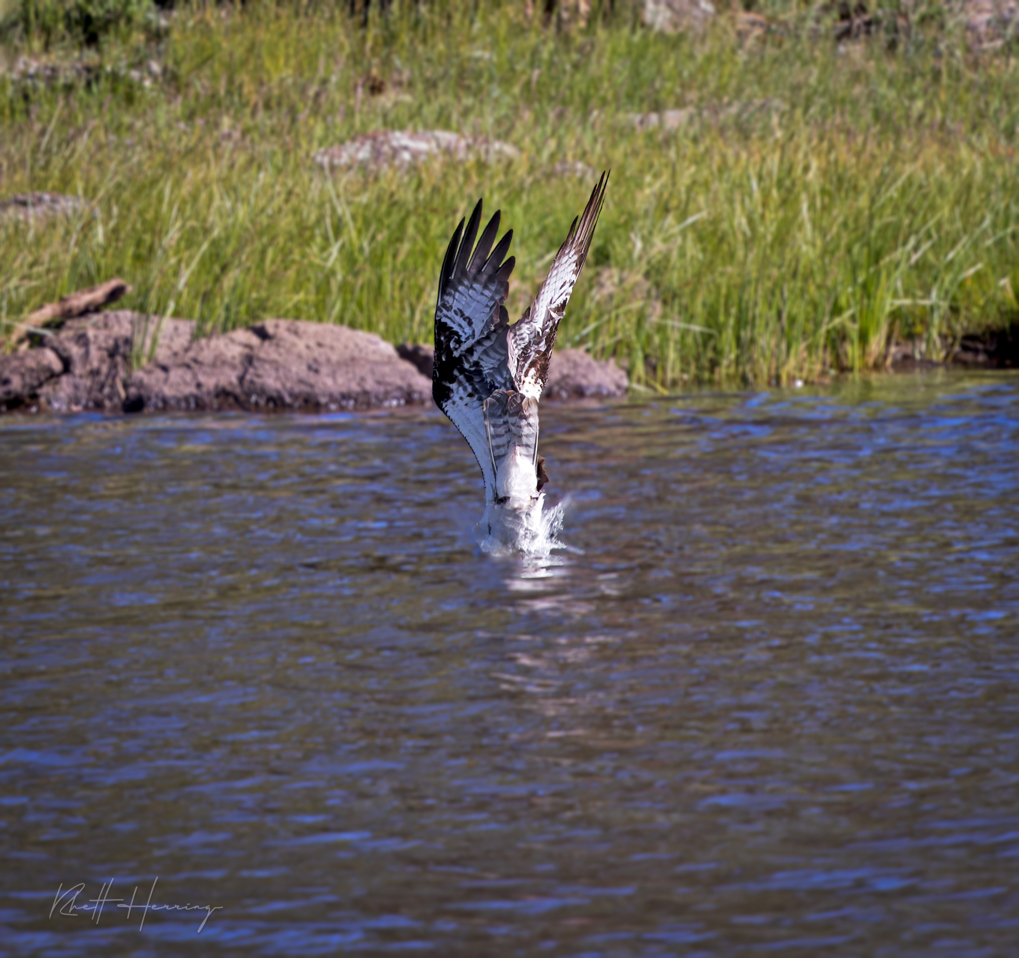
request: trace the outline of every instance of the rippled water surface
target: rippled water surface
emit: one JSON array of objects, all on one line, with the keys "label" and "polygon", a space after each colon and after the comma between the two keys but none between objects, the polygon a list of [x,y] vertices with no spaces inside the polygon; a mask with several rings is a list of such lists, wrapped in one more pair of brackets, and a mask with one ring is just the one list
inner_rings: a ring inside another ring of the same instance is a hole
[{"label": "rippled water surface", "polygon": [[[35,955],[297,955],[426,950],[443,955],[1014,955],[1019,953],[1019,501],[1019,376],[893,378],[816,393],[704,394],[583,408],[550,406],[541,413],[553,494],[571,493],[560,564],[528,565],[479,554],[471,530],[482,509],[479,475],[467,446],[437,411],[312,418],[8,418],[0,421],[0,848],[0,951]],[[191,912],[117,909],[136,890],[136,904],[192,905]]]}]

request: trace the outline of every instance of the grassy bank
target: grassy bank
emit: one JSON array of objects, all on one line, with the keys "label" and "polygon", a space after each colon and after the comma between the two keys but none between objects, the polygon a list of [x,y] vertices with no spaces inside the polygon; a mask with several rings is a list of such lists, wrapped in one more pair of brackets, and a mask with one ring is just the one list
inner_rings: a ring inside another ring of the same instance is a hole
[{"label": "grassy bank", "polygon": [[[78,194],[93,203],[90,211],[29,225],[9,217],[0,222],[0,316],[11,320],[64,293],[120,274],[135,287],[124,306],[196,319],[215,331],[273,315],[341,322],[400,340],[429,341],[438,269],[452,227],[480,194],[515,230],[516,273],[511,297],[517,316],[595,179],[555,169],[564,160],[614,170],[591,260],[566,317],[561,341],[629,361],[632,379],[667,388],[685,381],[768,382],[881,365],[891,339],[917,339],[935,359],[965,332],[1010,322],[1019,311],[1019,177],[1015,158],[1019,123],[1019,69],[1011,45],[974,54],[961,29],[921,23],[891,46],[884,37],[838,46],[806,18],[791,14],[769,34],[744,40],[724,16],[701,38],[653,35],[621,5],[614,19],[563,32],[524,19],[522,4],[401,6],[364,29],[337,11],[251,3],[243,10],[186,7],[160,21],[150,15],[93,47],[42,47],[40,39],[12,31],[0,49],[0,196],[38,189]],[[513,160],[429,163],[412,173],[325,173],[310,160],[315,150],[382,128],[451,130],[506,140],[521,151]],[[638,129],[631,114],[687,108],[679,129]]]}]

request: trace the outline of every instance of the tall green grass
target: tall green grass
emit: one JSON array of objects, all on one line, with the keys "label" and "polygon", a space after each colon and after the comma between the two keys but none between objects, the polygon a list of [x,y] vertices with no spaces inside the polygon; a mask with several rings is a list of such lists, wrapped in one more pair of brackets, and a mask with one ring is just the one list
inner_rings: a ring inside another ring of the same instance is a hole
[{"label": "tall green grass", "polygon": [[[522,310],[594,180],[553,171],[561,160],[614,170],[591,258],[568,310],[560,341],[627,361],[633,381],[664,389],[684,381],[769,382],[882,366],[891,341],[910,338],[938,359],[965,333],[1013,321],[1019,311],[1019,178],[1016,174],[1019,73],[1011,46],[974,54],[962,30],[914,31],[891,50],[883,38],[838,48],[807,18],[790,14],[782,28],[746,44],[725,16],[703,37],[658,36],[640,27],[628,6],[570,32],[525,20],[520,4],[401,4],[363,29],[336,7],[252,3],[244,7],[185,7],[157,30],[139,28],[83,52],[74,47],[47,51],[29,39],[9,40],[0,55],[0,196],[34,189],[76,193],[92,202],[89,212],[40,224],[0,220],[0,317],[11,320],[70,290],[120,275],[135,287],[125,307],[197,319],[203,331],[223,330],[271,315],[341,322],[397,340],[429,340],[438,268],[452,227],[480,195],[515,230],[511,314]],[[325,173],[310,160],[315,150],[379,129],[446,129],[510,141],[521,158],[489,164],[437,160],[409,173]],[[637,130],[630,114],[692,107],[680,130]],[[48,81],[16,75],[14,64],[27,53],[64,71]]]}]

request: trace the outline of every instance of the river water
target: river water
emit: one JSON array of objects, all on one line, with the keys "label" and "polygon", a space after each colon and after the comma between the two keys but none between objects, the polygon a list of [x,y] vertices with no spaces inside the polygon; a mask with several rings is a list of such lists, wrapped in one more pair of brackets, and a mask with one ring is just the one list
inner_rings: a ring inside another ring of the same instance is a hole
[{"label": "river water", "polygon": [[0,421],[0,712],[0,951],[17,955],[296,955],[422,951],[454,956],[1015,955],[1019,950],[1019,375],[938,375],[870,380],[819,390],[645,398],[618,404],[542,408],[543,442],[554,495],[569,494],[564,551],[547,563],[491,558],[475,548],[472,527],[482,510],[480,475],[466,445],[436,410],[314,417],[6,418]]}]

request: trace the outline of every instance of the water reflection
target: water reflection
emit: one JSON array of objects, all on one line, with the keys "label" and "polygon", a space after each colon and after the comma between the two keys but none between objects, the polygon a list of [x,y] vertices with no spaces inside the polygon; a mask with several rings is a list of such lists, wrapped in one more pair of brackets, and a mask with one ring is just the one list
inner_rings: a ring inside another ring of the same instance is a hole
[{"label": "water reflection", "polygon": [[[0,777],[3,942],[14,953],[304,954],[425,948],[444,954],[886,954],[1008,954],[1014,940],[1019,819],[1016,809],[1016,491],[1019,379],[1006,375],[862,381],[823,393],[703,394],[602,408],[549,408],[542,423],[556,491],[571,494],[562,551],[543,561],[482,556],[472,539],[482,494],[471,455],[438,413],[260,419],[238,417],[0,421],[0,617],[4,657]],[[162,900],[221,905],[200,936],[183,916],[153,914],[146,923],[47,916],[59,883],[148,888],[157,875]]]}]

